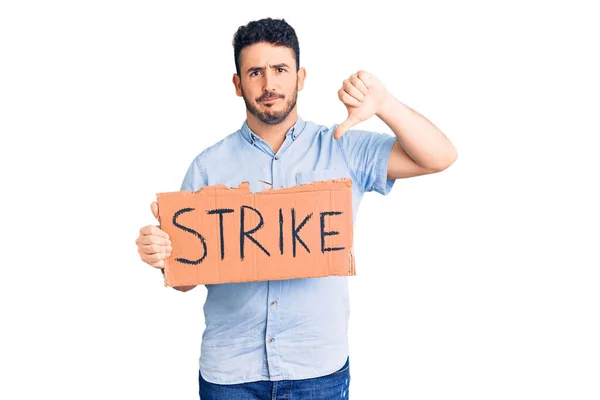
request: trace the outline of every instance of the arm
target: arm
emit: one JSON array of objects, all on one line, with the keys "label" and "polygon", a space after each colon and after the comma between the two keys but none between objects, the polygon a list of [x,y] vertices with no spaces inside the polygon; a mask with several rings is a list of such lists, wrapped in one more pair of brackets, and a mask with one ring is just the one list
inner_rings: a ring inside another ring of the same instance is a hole
[{"label": "arm", "polygon": [[338,140],[350,129],[358,123],[376,115],[391,128],[397,139],[390,151],[387,168],[387,176],[390,180],[432,173],[442,171],[452,164],[457,158],[457,152],[453,145],[438,128],[420,114],[401,103],[390,94],[378,78],[366,71],[360,71],[344,81],[342,88],[338,92],[338,96],[348,110],[348,118],[337,127],[334,137]]},{"label": "arm", "polygon": [[389,93],[381,104],[376,114],[393,132],[398,140],[392,148],[389,159],[387,173],[388,179],[395,179],[440,172],[452,165],[457,158],[457,152],[454,146],[439,129],[424,117],[399,101]]}]

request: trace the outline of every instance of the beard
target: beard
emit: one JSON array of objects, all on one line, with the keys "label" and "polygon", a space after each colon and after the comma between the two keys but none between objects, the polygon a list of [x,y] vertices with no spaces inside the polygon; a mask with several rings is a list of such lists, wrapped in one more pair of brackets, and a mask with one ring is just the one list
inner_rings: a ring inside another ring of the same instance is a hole
[{"label": "beard", "polygon": [[[290,99],[286,101],[284,109],[280,111],[272,111],[268,109],[264,111],[262,111],[249,100],[241,87],[242,94],[247,110],[254,116],[262,122],[266,124],[273,125],[280,123],[285,120],[296,105],[297,99],[297,85]],[[284,101],[286,100],[285,96],[269,92],[264,94],[269,95],[275,95]],[[258,104],[261,101],[260,98],[255,100]]]}]

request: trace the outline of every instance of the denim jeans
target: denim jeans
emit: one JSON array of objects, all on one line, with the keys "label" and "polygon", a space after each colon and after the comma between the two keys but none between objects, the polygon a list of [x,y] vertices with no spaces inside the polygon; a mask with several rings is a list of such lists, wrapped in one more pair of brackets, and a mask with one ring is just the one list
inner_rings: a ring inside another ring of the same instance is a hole
[{"label": "denim jeans", "polygon": [[349,400],[350,369],[348,357],[344,366],[339,370],[329,375],[310,379],[274,381],[261,381],[238,384],[224,385],[210,383],[204,380],[200,371],[199,376],[199,392],[200,400],[334,400]]}]

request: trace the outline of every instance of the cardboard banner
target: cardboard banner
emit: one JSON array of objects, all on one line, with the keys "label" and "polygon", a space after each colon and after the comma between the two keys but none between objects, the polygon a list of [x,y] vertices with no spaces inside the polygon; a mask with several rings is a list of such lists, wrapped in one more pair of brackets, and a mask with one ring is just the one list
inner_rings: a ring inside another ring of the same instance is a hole
[{"label": "cardboard banner", "polygon": [[169,234],[172,244],[171,256],[165,260],[165,286],[180,286],[332,276],[355,276],[353,249],[352,181],[348,179],[336,179],[280,189],[269,189],[256,193],[251,192],[248,182],[241,183],[238,188],[230,188],[224,185],[206,186],[196,192],[182,191],[157,194],[161,229]]}]

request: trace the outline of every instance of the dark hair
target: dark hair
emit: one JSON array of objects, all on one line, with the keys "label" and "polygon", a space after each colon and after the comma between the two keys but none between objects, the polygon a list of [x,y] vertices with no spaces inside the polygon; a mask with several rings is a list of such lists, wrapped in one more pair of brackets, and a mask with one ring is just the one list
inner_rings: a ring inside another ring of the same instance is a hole
[{"label": "dark hair", "polygon": [[298,40],[294,29],[283,19],[264,18],[256,21],[252,21],[244,26],[240,26],[234,36],[233,42],[236,71],[240,76],[240,64],[239,57],[242,49],[255,43],[264,42],[279,46],[284,46],[290,48],[294,51],[296,60],[296,69],[299,70],[299,64],[300,56]]}]

